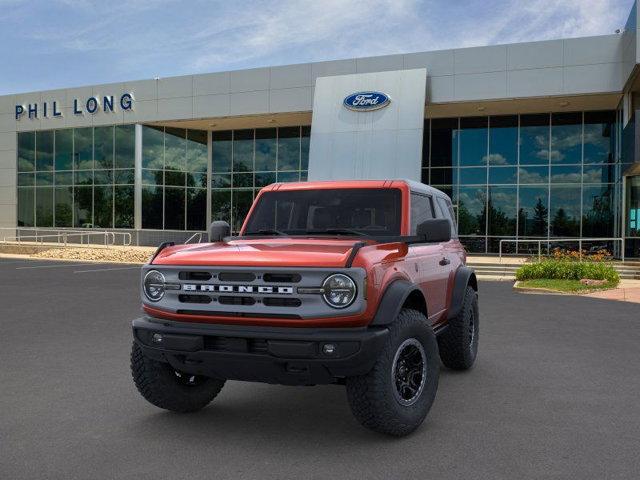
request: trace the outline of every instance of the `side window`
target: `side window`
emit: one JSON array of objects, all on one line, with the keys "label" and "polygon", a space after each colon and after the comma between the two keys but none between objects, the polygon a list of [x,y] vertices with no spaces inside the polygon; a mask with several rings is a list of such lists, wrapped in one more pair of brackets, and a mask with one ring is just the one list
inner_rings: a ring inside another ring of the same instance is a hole
[{"label": "side window", "polygon": [[455,213],[452,206],[451,202],[440,197],[438,197],[437,200],[439,206],[445,217],[451,222],[452,228],[452,236],[457,236],[457,227],[455,219]]},{"label": "side window", "polygon": [[417,231],[417,225],[426,220],[435,218],[434,210],[432,200],[430,196],[415,193],[411,193],[411,235],[415,235]]}]

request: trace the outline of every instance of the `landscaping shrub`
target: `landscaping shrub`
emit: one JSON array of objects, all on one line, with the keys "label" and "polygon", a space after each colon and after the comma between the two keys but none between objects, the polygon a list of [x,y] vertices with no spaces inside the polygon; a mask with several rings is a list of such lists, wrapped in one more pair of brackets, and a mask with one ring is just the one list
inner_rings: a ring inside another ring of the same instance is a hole
[{"label": "landscaping shrub", "polygon": [[569,261],[604,262],[613,259],[611,252],[605,249],[600,249],[596,251],[578,250],[571,250],[556,248],[554,248],[549,256],[555,260]]},{"label": "landscaping shrub", "polygon": [[613,266],[604,262],[574,261],[550,259],[545,259],[538,262],[525,264],[520,267],[516,272],[516,280],[545,279],[555,279],[578,280],[585,279],[606,280],[616,286],[619,282],[619,276]]}]

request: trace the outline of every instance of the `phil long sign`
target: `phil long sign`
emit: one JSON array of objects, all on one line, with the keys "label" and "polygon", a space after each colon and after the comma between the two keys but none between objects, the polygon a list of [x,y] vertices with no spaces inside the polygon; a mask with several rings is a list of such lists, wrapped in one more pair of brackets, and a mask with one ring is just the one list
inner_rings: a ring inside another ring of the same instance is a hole
[{"label": "phil long sign", "polygon": [[[106,113],[119,111],[129,111],[133,110],[134,97],[132,93],[124,93],[118,97],[113,95],[97,96],[92,96],[86,99],[74,98],[70,105],[73,115],[95,114],[102,110]],[[63,117],[63,108],[56,100],[37,103],[19,104],[15,105],[15,119],[20,120],[23,118],[35,119],[40,118],[50,118]]]}]

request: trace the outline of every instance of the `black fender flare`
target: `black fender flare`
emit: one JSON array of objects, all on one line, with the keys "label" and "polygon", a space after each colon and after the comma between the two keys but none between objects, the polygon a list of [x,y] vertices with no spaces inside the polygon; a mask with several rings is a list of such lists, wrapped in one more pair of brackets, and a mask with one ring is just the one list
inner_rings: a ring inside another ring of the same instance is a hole
[{"label": "black fender flare", "polygon": [[399,279],[392,282],[386,289],[380,301],[375,315],[370,325],[375,326],[382,326],[390,324],[396,319],[406,300],[413,292],[417,291],[424,299],[424,295],[418,286],[406,280]]},{"label": "black fender flare", "polygon": [[450,306],[448,313],[448,319],[455,318],[459,313],[462,307],[467,286],[471,285],[474,290],[478,291],[477,279],[474,271],[472,268],[465,266],[460,266],[455,274],[453,290]]}]

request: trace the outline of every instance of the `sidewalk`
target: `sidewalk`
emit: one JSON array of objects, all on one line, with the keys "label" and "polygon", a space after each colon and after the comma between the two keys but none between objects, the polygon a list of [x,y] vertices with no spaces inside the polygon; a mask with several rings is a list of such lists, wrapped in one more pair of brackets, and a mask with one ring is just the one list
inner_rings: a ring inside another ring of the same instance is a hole
[{"label": "sidewalk", "polygon": [[501,260],[497,255],[467,255],[467,262],[473,264],[495,264],[500,263],[506,265],[521,265],[527,261],[528,257],[503,256]]},{"label": "sidewalk", "polygon": [[586,294],[583,296],[588,297],[612,300],[625,301],[635,303],[640,303],[640,280],[621,280],[621,281],[617,289],[608,290]]}]

